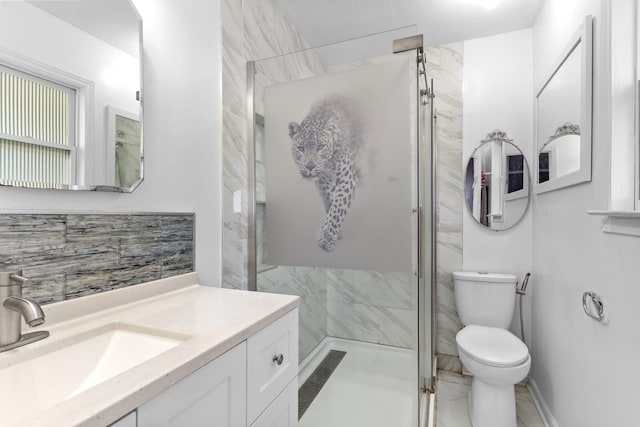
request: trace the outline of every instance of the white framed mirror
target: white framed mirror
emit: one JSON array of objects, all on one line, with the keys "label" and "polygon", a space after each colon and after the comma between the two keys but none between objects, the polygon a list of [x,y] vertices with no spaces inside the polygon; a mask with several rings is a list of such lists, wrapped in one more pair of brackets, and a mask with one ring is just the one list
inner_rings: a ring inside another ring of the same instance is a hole
[{"label": "white framed mirror", "polygon": [[528,164],[524,155],[508,136],[506,132],[499,130],[495,130],[488,135],[474,151],[468,160],[464,179],[465,201],[469,212],[477,223],[493,231],[506,230],[516,225],[523,217],[529,205],[530,193],[530,177]]},{"label": "white framed mirror", "polygon": [[536,93],[536,148],[534,181],[536,194],[559,189],[591,180],[592,124],[593,40],[592,17],[588,16],[571,39],[549,74]]},{"label": "white framed mirror", "polygon": [[[0,100],[3,106],[0,110],[0,185],[27,188],[132,192],[143,180],[142,105],[142,20],[131,0],[18,0],[0,2]],[[116,122],[127,129],[126,146],[121,137],[117,139]],[[117,163],[126,158],[126,166]],[[123,147],[127,148],[127,155],[122,155]],[[122,116],[129,120],[125,126]],[[117,180],[126,174],[126,180]]]}]

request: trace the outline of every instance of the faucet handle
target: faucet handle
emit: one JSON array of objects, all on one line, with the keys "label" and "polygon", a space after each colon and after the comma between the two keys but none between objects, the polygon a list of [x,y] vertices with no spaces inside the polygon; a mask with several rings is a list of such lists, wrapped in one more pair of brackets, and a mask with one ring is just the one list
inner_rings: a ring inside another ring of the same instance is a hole
[{"label": "faucet handle", "polygon": [[15,270],[13,271],[0,271],[0,287],[11,287],[19,284],[22,288],[33,285],[33,281],[22,276],[22,270]]},{"label": "faucet handle", "polygon": [[33,281],[24,277],[20,275],[22,273],[20,272],[17,274],[12,274],[10,275],[10,279],[12,282],[20,284],[23,288],[26,287],[31,286],[33,285]]}]

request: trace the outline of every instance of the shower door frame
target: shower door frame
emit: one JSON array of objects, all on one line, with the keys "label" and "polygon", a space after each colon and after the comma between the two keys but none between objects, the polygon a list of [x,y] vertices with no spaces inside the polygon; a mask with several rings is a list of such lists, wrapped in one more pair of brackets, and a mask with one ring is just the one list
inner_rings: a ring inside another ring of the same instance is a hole
[{"label": "shower door frame", "polygon": [[247,139],[248,183],[247,188],[248,219],[247,268],[248,282],[247,286],[249,291],[257,291],[257,280],[256,235],[256,175],[255,162],[256,158],[255,147],[255,116],[256,116],[254,99],[255,95],[255,85],[256,61],[247,61],[246,103],[247,109]]}]

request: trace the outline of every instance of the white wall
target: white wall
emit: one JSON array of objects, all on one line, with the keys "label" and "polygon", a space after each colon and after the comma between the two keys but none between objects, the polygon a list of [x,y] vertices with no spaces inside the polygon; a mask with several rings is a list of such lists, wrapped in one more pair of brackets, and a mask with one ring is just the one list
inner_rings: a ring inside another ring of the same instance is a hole
[{"label": "white wall", "polygon": [[144,35],[145,97],[144,101],[145,181],[133,194],[124,194],[0,188],[0,211],[6,213],[29,212],[196,212],[196,268],[204,285],[220,286],[221,231],[220,195],[221,191],[221,124],[220,1],[196,0],[134,0],[144,21]]},{"label": "white wall", "polygon": [[[532,31],[528,29],[464,42],[463,79],[463,152],[461,169],[466,170],[467,163],[473,151],[490,132],[496,129],[504,130],[526,157],[532,177],[533,159],[533,68]],[[521,221],[511,229],[497,232],[486,229],[475,221],[465,203],[463,218],[463,270],[468,271],[486,271],[516,274],[520,281],[531,268],[531,243],[532,223],[531,206]],[[535,291],[536,281],[533,275],[524,304],[527,343],[531,344],[530,319],[531,294]],[[520,337],[519,318],[516,311],[511,330]]]},{"label": "white wall", "polygon": [[[608,43],[604,25],[609,16],[604,7],[619,6],[622,1],[580,0],[548,0],[534,26],[535,83],[542,80],[569,38],[588,14],[594,15],[594,109],[592,182],[538,195],[533,200],[533,274],[535,291],[533,295],[533,342],[531,384],[535,393],[545,409],[546,416],[551,425],[568,426],[629,426],[638,424],[637,401],[640,372],[635,368],[640,352],[638,329],[640,318],[637,302],[640,298],[638,255],[640,251],[640,238],[608,234],[600,231],[603,219],[585,214],[588,209],[603,209],[609,206],[610,183],[611,133],[609,62],[603,49]],[[584,291],[596,291],[602,298],[608,322],[600,323],[588,318],[582,310],[582,295]],[[627,127],[619,130],[628,134],[634,131]],[[618,80],[617,85],[626,83]]]}]

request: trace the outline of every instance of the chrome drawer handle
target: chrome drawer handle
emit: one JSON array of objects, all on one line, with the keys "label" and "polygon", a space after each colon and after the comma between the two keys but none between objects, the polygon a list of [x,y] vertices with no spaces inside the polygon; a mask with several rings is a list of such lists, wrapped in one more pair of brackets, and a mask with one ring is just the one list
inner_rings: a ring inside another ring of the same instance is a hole
[{"label": "chrome drawer handle", "polygon": [[273,362],[277,363],[277,365],[282,365],[284,358],[283,354],[278,354],[280,355],[274,355],[272,359]]}]

